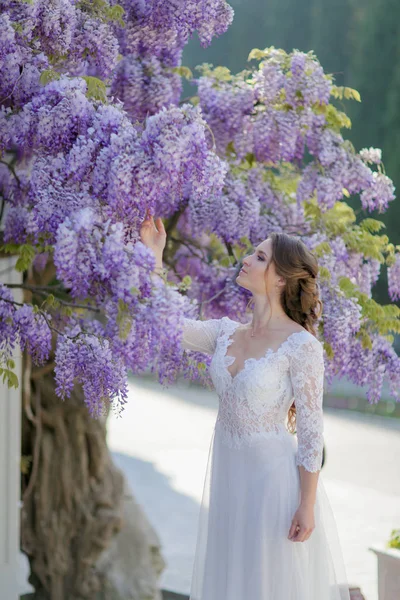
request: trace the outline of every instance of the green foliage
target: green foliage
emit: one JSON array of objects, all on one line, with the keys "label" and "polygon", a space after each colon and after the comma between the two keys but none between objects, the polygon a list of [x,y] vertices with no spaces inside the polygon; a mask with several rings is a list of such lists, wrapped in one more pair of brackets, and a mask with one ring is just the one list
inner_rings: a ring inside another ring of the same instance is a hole
[{"label": "green foliage", "polygon": [[15,267],[17,271],[22,272],[27,270],[31,265],[36,254],[36,250],[32,245],[28,244],[18,244],[8,243],[0,247],[0,251],[14,255],[18,253],[19,257],[17,260]]},{"label": "green foliage", "polygon": [[227,267],[235,265],[236,263],[237,262],[235,257],[230,255],[225,255],[219,262],[220,265],[224,267]]},{"label": "green foliage", "polygon": [[346,99],[353,99],[357,101],[357,102],[361,102],[361,98],[360,93],[356,90],[352,88],[343,86],[338,86],[333,85],[331,89],[331,95],[336,98],[341,99],[345,98]]},{"label": "green foliage", "polygon": [[[0,375],[3,375],[3,383],[7,382],[8,389],[9,388],[13,387],[17,388],[19,387],[19,383],[17,375],[10,369],[8,368],[0,368]],[[9,362],[8,360],[7,363]]]},{"label": "green foliage", "polygon": [[40,82],[42,85],[46,85],[52,81],[60,79],[61,75],[61,74],[53,69],[45,69],[47,70],[43,70],[40,76]]},{"label": "green foliage", "polygon": [[191,275],[185,275],[177,287],[180,292],[185,292],[190,289],[192,282],[192,278],[189,276]]},{"label": "green foliage", "polygon": [[328,242],[321,242],[321,243],[314,247],[313,253],[314,253],[317,258],[318,258],[327,254],[331,254],[332,250]]},{"label": "green foliage", "polygon": [[334,106],[331,104],[326,105],[324,104],[315,104],[313,110],[318,114],[324,114],[326,118],[328,124],[334,131],[339,132],[343,128],[350,129],[352,124],[350,119],[344,112],[340,111]]},{"label": "green foliage", "polygon": [[233,78],[233,76],[228,68],[223,66],[220,66],[213,68],[213,65],[210,63],[205,63],[196,66],[196,70],[200,71],[201,76],[209,77],[213,78],[217,81],[231,81]]},{"label": "green foliage", "polygon": [[[372,348],[371,341],[366,329],[368,327],[383,336],[387,336],[389,332],[400,333],[400,308],[393,304],[385,305],[381,305],[373,299],[368,297],[365,293],[360,292],[357,286],[347,277],[342,276],[339,280],[339,287],[348,298],[356,298],[362,309],[361,314],[361,319],[364,324],[360,332],[356,335],[361,336],[364,347]],[[388,339],[393,343],[393,338],[389,337]]]},{"label": "green foliage", "polygon": [[31,467],[33,460],[33,456],[31,455],[21,455],[20,464],[20,470],[22,474],[28,474],[31,468]]},{"label": "green foliage", "polygon": [[125,12],[124,8],[121,5],[117,4],[113,5],[115,6],[107,6],[106,14],[109,21],[112,21],[116,23],[122,27],[125,27],[125,23],[123,19],[123,16]]},{"label": "green foliage", "polygon": [[193,78],[193,74],[191,70],[187,67],[182,65],[177,67],[172,67],[170,70],[171,72],[176,73],[182,77],[188,80],[190,80]]},{"label": "green foliage", "polygon": [[120,26],[124,27],[125,23],[122,18],[125,12],[124,8],[121,5],[117,4],[110,6],[108,0],[80,0],[77,5],[82,11],[91,14],[97,19],[103,20],[105,22],[109,21],[118,23]]},{"label": "green foliage", "polygon": [[81,77],[86,81],[87,85],[87,90],[86,94],[88,98],[93,98],[91,99],[97,100],[103,103],[107,102],[106,90],[106,86],[105,82],[100,79],[96,77],[88,76]]},{"label": "green foliage", "polygon": [[320,279],[325,281],[329,281],[331,278],[331,274],[328,268],[321,266],[320,266],[318,271]]},{"label": "green foliage", "polygon": [[61,309],[60,309],[63,314],[65,314],[65,316],[70,317],[74,314],[74,312],[73,308],[69,306],[61,305]]},{"label": "green foliage", "polygon": [[386,225],[381,221],[371,218],[364,218],[359,224],[360,228],[371,233],[376,233],[380,231],[381,229],[386,227]]},{"label": "green foliage", "polygon": [[308,203],[305,208],[306,214],[313,218],[315,227],[322,224],[328,234],[329,237],[343,236],[346,232],[351,231],[350,228],[356,220],[356,216],[353,209],[345,202],[340,201],[336,202],[332,208],[324,212],[318,207],[316,199],[313,199],[312,206]]},{"label": "green foliage", "polygon": [[392,528],[390,537],[388,542],[387,543],[387,547],[390,548],[395,548],[400,550],[400,529],[393,529]]},{"label": "green foliage", "polygon": [[233,251],[237,260],[238,263],[241,262],[242,258],[249,253],[253,251],[253,246],[247,236],[244,236],[239,239],[239,242],[234,245],[233,246]]},{"label": "green foliage", "polygon": [[342,236],[347,248],[351,251],[359,252],[362,253],[365,258],[373,258],[384,264],[385,260],[385,254],[387,251],[389,240],[387,235],[380,235],[380,236],[372,234],[356,224],[352,229],[346,232]]},{"label": "green foliage", "polygon": [[50,308],[57,310],[60,308],[61,304],[59,300],[52,294],[50,293],[42,303],[41,308],[44,310]]},{"label": "green foliage", "polygon": [[262,50],[257,48],[253,48],[250,52],[248,56],[248,62],[252,60],[262,61],[263,60],[271,57],[273,52],[276,60],[281,64],[286,62],[287,67],[289,67],[290,63],[288,59],[288,54],[284,49],[280,48],[276,49],[273,45]]},{"label": "green foliage", "polygon": [[118,312],[116,322],[119,328],[119,336],[122,340],[126,340],[131,330],[132,324],[133,323],[131,314],[130,313],[128,304],[120,298],[118,301]]}]

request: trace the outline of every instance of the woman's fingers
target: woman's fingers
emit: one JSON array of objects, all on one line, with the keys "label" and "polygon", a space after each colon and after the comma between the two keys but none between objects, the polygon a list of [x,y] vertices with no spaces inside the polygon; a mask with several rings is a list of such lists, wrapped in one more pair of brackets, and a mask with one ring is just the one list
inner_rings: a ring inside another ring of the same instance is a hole
[{"label": "woman's fingers", "polygon": [[303,537],[306,532],[305,528],[301,526],[301,525],[296,518],[292,522],[289,532],[288,538],[292,541],[303,541]]},{"label": "woman's fingers", "polygon": [[312,532],[306,528],[300,528],[290,539],[295,542],[303,542],[309,539],[310,536]]},{"label": "woman's fingers", "polygon": [[161,217],[158,217],[156,222],[158,230],[161,232],[165,233],[165,228],[162,220]]},{"label": "woman's fingers", "polygon": [[166,234],[166,231],[161,217],[157,217],[156,221],[154,221],[154,217],[150,214],[150,210],[149,207],[146,211],[146,217],[142,224],[142,226],[148,226],[153,228],[157,233],[161,233]]},{"label": "woman's fingers", "polygon": [[297,521],[293,520],[290,528],[288,537],[291,538],[296,535],[296,528],[298,524]]}]

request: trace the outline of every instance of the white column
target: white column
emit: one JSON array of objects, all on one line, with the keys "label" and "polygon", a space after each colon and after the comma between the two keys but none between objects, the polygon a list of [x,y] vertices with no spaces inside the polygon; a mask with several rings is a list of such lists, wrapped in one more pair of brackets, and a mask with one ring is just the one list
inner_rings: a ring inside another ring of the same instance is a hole
[{"label": "white column", "polygon": [[[15,372],[19,381],[19,388],[8,388],[7,383],[3,383],[3,375],[0,376],[0,597],[9,600],[18,600],[19,533],[20,503],[20,462],[21,444],[20,440],[21,416],[21,354],[18,344],[14,352]],[[17,257],[0,259],[0,282],[19,283],[22,279],[21,273],[17,272],[13,267]],[[20,302],[22,296],[20,290],[13,290],[15,300]]]}]

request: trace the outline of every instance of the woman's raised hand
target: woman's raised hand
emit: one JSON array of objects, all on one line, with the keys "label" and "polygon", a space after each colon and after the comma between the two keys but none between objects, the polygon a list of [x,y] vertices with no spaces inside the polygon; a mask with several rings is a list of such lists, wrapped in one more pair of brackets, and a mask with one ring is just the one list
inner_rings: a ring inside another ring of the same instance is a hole
[{"label": "woman's raised hand", "polygon": [[162,256],[162,254],[166,244],[167,235],[161,218],[159,216],[154,223],[153,216],[149,214],[149,209],[147,209],[145,220],[142,223],[140,229],[140,237],[143,244],[152,249],[156,256]]}]

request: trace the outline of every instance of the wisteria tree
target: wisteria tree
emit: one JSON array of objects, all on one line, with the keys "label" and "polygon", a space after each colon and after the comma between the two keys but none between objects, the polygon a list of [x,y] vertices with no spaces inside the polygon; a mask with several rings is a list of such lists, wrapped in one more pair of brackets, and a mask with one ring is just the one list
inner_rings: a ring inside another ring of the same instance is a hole
[{"label": "wisteria tree", "polygon": [[[234,283],[244,253],[276,230],[298,235],[318,256],[324,313],[320,326],[325,348],[327,379],[339,374],[368,387],[369,402],[378,402],[385,375],[394,398],[399,401],[400,363],[392,345],[394,333],[400,331],[399,310],[395,304],[380,306],[371,297],[382,265],[388,265],[389,295],[393,302],[400,297],[399,251],[381,231],[383,223],[367,216],[372,211],[384,212],[395,196],[392,181],[385,175],[379,149],[356,150],[340,133],[351,122],[334,104],[339,98],[358,98],[356,90],[337,88],[312,53],[287,53],[273,48],[252,51],[248,60],[257,64],[234,76],[226,68],[203,64],[196,78],[181,65],[182,49],[195,30],[204,46],[228,28],[234,13],[225,0],[188,0],[184,3],[130,0],[117,4],[103,0],[33,0],[29,3],[0,0],[0,169],[2,252],[19,256],[15,266],[23,275],[23,303],[16,302],[11,284],[0,285],[1,373],[10,386],[18,384],[11,357],[16,347],[23,351],[23,454],[33,458],[23,475],[22,548],[31,561],[31,580],[40,598],[77,599],[92,598],[103,582],[96,568],[98,558],[121,526],[124,481],[110,459],[106,444],[105,417],[110,409],[121,412],[127,399],[127,374],[153,370],[163,386],[173,383],[180,374],[204,384],[210,383],[204,367],[209,358],[194,352],[183,352],[181,345],[182,316],[243,318],[249,294]],[[155,265],[155,255],[141,242],[139,232],[147,210],[162,217],[169,237],[164,258],[169,275],[156,286],[150,275]],[[186,75],[194,85],[194,96],[181,103],[181,79]],[[357,212],[345,201],[353,195],[360,201]]]}]

